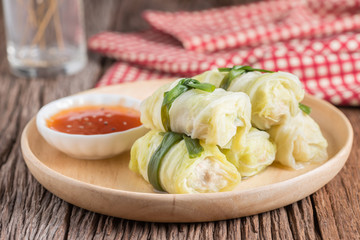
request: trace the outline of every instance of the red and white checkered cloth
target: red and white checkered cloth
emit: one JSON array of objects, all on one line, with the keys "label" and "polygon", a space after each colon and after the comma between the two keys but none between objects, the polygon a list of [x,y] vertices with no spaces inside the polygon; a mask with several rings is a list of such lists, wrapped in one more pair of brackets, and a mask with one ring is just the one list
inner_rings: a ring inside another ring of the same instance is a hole
[{"label": "red and white checkered cloth", "polygon": [[153,78],[166,78],[174,76],[191,76],[215,67],[228,67],[234,65],[247,65],[276,71],[280,70],[296,74],[303,82],[307,92],[338,105],[360,106],[360,0],[296,0],[290,1],[276,0],[245,5],[207,10],[196,12],[185,12],[167,13],[155,11],[145,11],[144,16],[153,28],[144,32],[132,33],[116,33],[106,32],[95,35],[89,41],[90,49],[122,61],[112,66],[100,81],[98,86],[120,83],[126,81],[145,80]]},{"label": "red and white checkered cloth", "polygon": [[163,73],[158,71],[152,70],[144,69],[138,66],[131,65],[123,62],[118,62],[111,66],[97,84],[96,87],[98,87],[116,84],[127,82],[140,81],[148,80],[153,79],[166,79],[179,77],[172,74]]}]

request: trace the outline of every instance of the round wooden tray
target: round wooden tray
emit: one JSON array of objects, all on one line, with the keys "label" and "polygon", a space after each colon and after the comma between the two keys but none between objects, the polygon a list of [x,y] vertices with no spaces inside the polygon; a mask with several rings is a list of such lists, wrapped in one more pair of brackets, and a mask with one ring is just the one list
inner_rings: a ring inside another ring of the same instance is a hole
[{"label": "round wooden tray", "polygon": [[[228,219],[256,214],[278,208],[295,202],[311,194],[326,184],[338,173],[345,163],[351,150],[353,135],[352,127],[346,117],[337,108],[326,102],[307,95],[305,98],[304,103],[312,107],[312,116],[319,124],[325,137],[329,144],[328,151],[330,160],[320,165],[310,165],[300,170],[291,170],[272,165],[258,175],[242,181],[233,191],[221,193],[197,194],[162,194],[153,192],[152,187],[139,176],[128,170],[129,152],[123,154],[113,158],[101,160],[84,160],[74,159],[58,151],[49,145],[40,135],[37,130],[34,118],[28,123],[23,132],[21,142],[21,147],[26,164],[33,175],[44,187],[57,196],[74,205],[99,213],[134,220],[160,222],[198,222]],[[164,80],[160,81],[137,82],[95,89],[85,92],[119,93],[143,99],[148,96],[157,88],[168,81]]]}]

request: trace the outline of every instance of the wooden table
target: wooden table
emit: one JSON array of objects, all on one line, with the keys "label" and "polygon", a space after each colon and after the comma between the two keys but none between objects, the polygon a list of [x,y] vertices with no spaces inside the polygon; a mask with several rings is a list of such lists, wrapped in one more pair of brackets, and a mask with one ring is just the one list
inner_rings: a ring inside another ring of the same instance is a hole
[{"label": "wooden table", "polygon": [[[184,224],[145,223],[105,216],[82,209],[65,202],[44,189],[32,176],[25,165],[20,148],[20,138],[22,130],[26,124],[37,112],[41,106],[53,100],[91,88],[92,88],[112,61],[91,53],[89,62],[85,69],[76,75],[67,77],[59,76],[52,79],[29,79],[14,77],[9,71],[6,56],[3,20],[1,20],[0,33],[2,40],[0,44],[0,140],[0,239],[104,239],[260,239],[360,239],[360,233],[360,108],[340,108],[350,120],[355,132],[354,145],[350,156],[343,170],[327,185],[312,195],[291,205],[269,212],[253,216],[216,222]],[[224,4],[231,5],[234,1],[179,1],[113,0],[99,1],[87,0],[85,4],[87,33],[88,37],[102,30],[131,31],[143,29],[148,26],[139,16],[144,9],[173,10],[183,10],[202,9]]]}]

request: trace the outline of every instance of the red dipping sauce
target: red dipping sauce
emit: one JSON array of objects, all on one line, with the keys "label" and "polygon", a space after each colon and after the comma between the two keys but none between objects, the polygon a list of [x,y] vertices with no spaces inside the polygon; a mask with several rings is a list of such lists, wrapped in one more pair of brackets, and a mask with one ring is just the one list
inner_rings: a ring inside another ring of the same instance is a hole
[{"label": "red dipping sauce", "polygon": [[140,126],[141,125],[140,118],[140,112],[134,109],[121,106],[84,106],[82,107],[76,107],[64,110],[54,115],[49,119],[47,121],[47,126],[51,129],[61,132],[71,134],[91,135],[113,133],[123,131]]}]

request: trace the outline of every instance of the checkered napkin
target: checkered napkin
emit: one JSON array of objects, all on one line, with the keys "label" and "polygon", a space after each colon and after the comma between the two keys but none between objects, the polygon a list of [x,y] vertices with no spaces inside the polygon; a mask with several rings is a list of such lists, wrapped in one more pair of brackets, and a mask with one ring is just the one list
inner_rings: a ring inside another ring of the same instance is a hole
[{"label": "checkered napkin", "polygon": [[99,82],[97,86],[101,86],[129,81],[191,76],[216,67],[228,67],[234,65],[250,65],[254,67],[277,71],[279,70],[294,73],[301,79],[307,92],[338,105],[360,106],[360,0],[296,0],[290,1],[276,0],[251,4],[193,12],[178,12],[172,13],[153,11],[146,11],[143,16],[153,28],[149,30],[135,33],[121,33],[103,32],[92,37],[89,41],[89,48],[108,56],[120,60],[112,66]]}]

